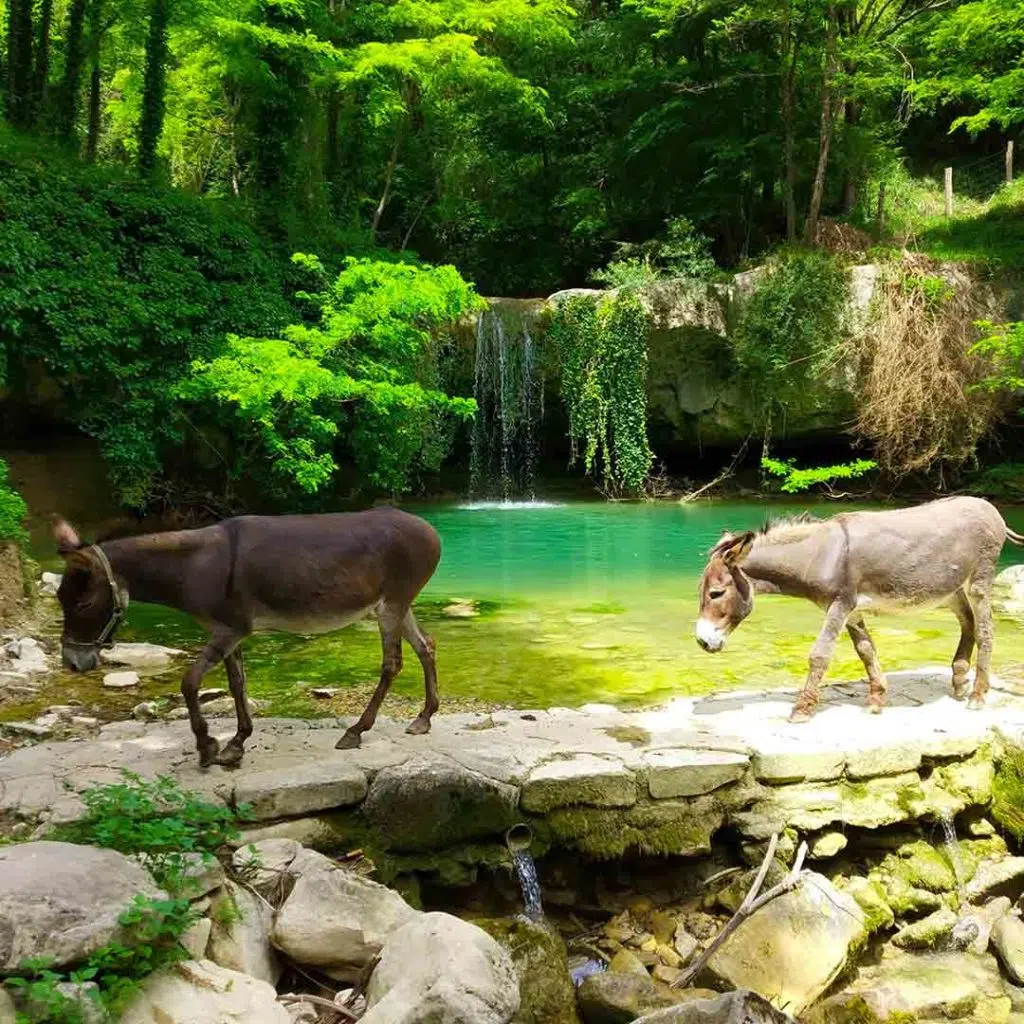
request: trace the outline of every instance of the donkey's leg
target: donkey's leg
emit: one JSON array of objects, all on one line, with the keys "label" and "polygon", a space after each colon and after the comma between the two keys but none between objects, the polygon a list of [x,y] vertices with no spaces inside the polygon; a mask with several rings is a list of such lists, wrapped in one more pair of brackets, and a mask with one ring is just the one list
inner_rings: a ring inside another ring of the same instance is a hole
[{"label": "donkey's leg", "polygon": [[425,702],[423,710],[405,731],[410,734],[419,735],[429,732],[431,717],[437,711],[439,704],[437,684],[435,656],[435,644],[432,638],[420,629],[410,608],[403,622],[403,635],[413,648],[421,663],[424,675],[425,695]]},{"label": "donkey's leg", "polygon": [[824,624],[812,648],[809,659],[809,671],[805,686],[794,705],[790,718],[791,723],[801,723],[808,720],[819,700],[819,689],[821,681],[831,659],[838,638],[846,623],[848,617],[856,604],[843,598],[837,598],[829,606]]},{"label": "donkey's leg", "polygon": [[967,706],[973,710],[983,708],[989,687],[989,678],[994,637],[994,628],[991,601],[991,589],[995,573],[995,564],[979,567],[971,581],[969,591],[974,614],[978,649],[977,655],[974,686]]},{"label": "donkey's leg", "polygon": [[976,636],[974,611],[966,594],[962,588],[952,598],[950,605],[959,622],[961,630],[959,643],[953,658],[952,667],[952,697],[961,701],[966,695],[967,679]]},{"label": "donkey's leg", "polygon": [[181,691],[187,706],[191,728],[196,739],[196,745],[200,755],[200,766],[207,767],[213,763],[219,750],[218,741],[209,735],[208,725],[200,710],[198,691],[203,678],[208,671],[230,655],[242,638],[239,633],[226,629],[216,629],[195,663],[188,669],[181,683]]},{"label": "donkey's leg", "polygon": [[846,627],[849,635],[868,675],[869,687],[869,710],[873,713],[880,713],[887,700],[887,679],[881,670],[876,648],[865,623],[863,616],[858,615],[849,620]]},{"label": "donkey's leg", "polygon": [[377,614],[382,646],[382,663],[380,679],[372,696],[360,718],[348,728],[336,744],[336,749],[352,749],[360,746],[362,733],[373,727],[381,704],[394,679],[402,669],[402,624],[408,609],[407,605],[397,610],[383,603]]},{"label": "donkey's leg", "polygon": [[236,735],[216,754],[215,763],[229,767],[239,765],[244,755],[244,743],[253,733],[253,725],[248,706],[246,681],[241,651],[238,647],[225,658],[225,667],[232,696],[234,700],[236,713]]}]

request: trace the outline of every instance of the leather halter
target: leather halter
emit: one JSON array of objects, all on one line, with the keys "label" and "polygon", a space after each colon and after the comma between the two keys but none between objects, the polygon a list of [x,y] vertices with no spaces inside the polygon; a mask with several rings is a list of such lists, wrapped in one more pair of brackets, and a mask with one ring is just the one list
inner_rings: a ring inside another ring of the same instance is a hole
[{"label": "leather halter", "polygon": [[66,638],[62,643],[67,646],[85,648],[102,648],[111,646],[113,642],[113,635],[125,614],[128,602],[122,599],[121,589],[117,586],[112,568],[108,558],[99,545],[90,545],[87,550],[94,552],[104,570],[111,592],[113,603],[111,614],[97,638],[92,641],[79,641]]}]

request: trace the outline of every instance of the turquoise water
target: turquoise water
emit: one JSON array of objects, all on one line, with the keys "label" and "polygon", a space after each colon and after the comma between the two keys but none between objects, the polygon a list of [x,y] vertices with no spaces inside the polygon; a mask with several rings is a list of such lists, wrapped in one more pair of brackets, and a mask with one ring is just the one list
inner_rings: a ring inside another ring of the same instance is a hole
[{"label": "turquoise water", "polygon": [[[543,707],[601,701],[632,707],[724,687],[788,687],[802,682],[808,652],[822,621],[819,610],[801,601],[764,596],[721,654],[711,656],[699,650],[692,635],[697,611],[697,584],[708,549],[724,531],[757,528],[769,517],[809,510],[824,517],[852,506],[709,501],[698,504],[573,503],[516,507],[433,505],[410,508],[436,525],[444,545],[441,564],[417,606],[422,625],[437,639],[442,708]],[[362,622],[334,635],[306,638],[279,634],[250,637],[244,648],[252,696],[270,701],[268,711],[301,715],[346,713],[364,703],[376,681],[380,650],[374,622]],[[941,609],[872,621],[884,669],[950,661],[959,634],[952,613]],[[64,676],[34,704],[55,703],[61,692],[71,693],[102,712],[114,712],[141,699],[176,694],[177,674],[145,679],[138,692],[115,697],[101,691],[96,673],[84,677]],[[132,604],[121,636],[196,649],[203,635],[185,616],[158,607]],[[422,698],[420,669],[407,647],[404,668],[385,707],[391,714],[414,715]],[[995,670],[1013,673],[1024,660],[1024,629],[1014,621],[998,622]],[[832,679],[861,677],[861,665],[844,639],[830,673]],[[337,686],[341,692],[328,702],[310,697],[310,686]],[[1007,520],[1024,530],[1024,511],[1007,510]],[[1024,561],[1024,551],[1006,546],[1005,561]],[[209,685],[224,685],[221,669],[209,676]],[[4,718],[28,711],[5,707]]]}]

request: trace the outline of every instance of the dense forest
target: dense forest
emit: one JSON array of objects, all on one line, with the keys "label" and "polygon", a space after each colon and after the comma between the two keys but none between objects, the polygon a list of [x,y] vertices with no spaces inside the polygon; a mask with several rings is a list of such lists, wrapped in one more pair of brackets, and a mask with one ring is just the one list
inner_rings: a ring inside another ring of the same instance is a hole
[{"label": "dense forest", "polygon": [[[9,430],[48,413],[98,439],[120,499],[136,508],[212,495],[229,507],[243,482],[267,500],[303,503],[330,486],[395,493],[436,471],[475,414],[472,400],[450,394],[438,329],[475,313],[483,295],[532,295],[585,284],[632,287],[666,275],[708,280],[766,261],[780,269],[734,340],[738,373],[763,400],[763,422],[816,383],[791,372],[837,340],[835,262],[912,251],[922,258],[968,260],[980,274],[1024,268],[1024,193],[1014,184],[1009,147],[1024,116],[1024,4],[1019,0],[589,0],[393,0],[6,0],[1,48],[6,125],[0,131],[0,403]],[[554,327],[578,390],[565,401],[584,463],[624,490],[640,490],[655,459],[629,401],[643,403],[643,379],[603,380],[593,367],[624,337],[620,365],[644,362],[642,332],[625,308],[591,315],[590,336],[578,333],[587,311],[568,311]],[[914,403],[878,428],[879,403],[893,410],[877,387],[874,407],[855,410],[865,439],[894,476],[968,462],[993,420],[964,409],[901,453],[894,446]],[[985,349],[988,371],[960,382],[972,409],[1016,388],[1020,333],[1011,325],[995,324],[959,341]],[[904,270],[892,297],[911,291],[928,317],[942,286],[921,266]],[[944,217],[939,177],[954,167],[958,216]],[[927,412],[938,394],[927,389],[914,400]],[[890,322],[907,311],[890,300]]]}]

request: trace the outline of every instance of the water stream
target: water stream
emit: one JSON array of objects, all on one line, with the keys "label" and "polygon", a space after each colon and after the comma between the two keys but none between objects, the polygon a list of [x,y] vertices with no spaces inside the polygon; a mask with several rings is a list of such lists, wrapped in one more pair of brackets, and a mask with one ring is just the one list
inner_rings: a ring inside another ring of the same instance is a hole
[{"label": "water stream", "polygon": [[529,849],[518,849],[513,851],[513,864],[523,897],[525,915],[533,920],[540,920],[544,916],[543,911],[540,886],[534,861]]},{"label": "water stream", "polygon": [[505,500],[532,496],[537,458],[537,429],[543,418],[543,378],[536,339],[537,303],[529,300],[492,299],[477,321],[474,384],[474,395],[478,408],[472,439],[471,468],[471,487],[474,497],[496,497]]}]

